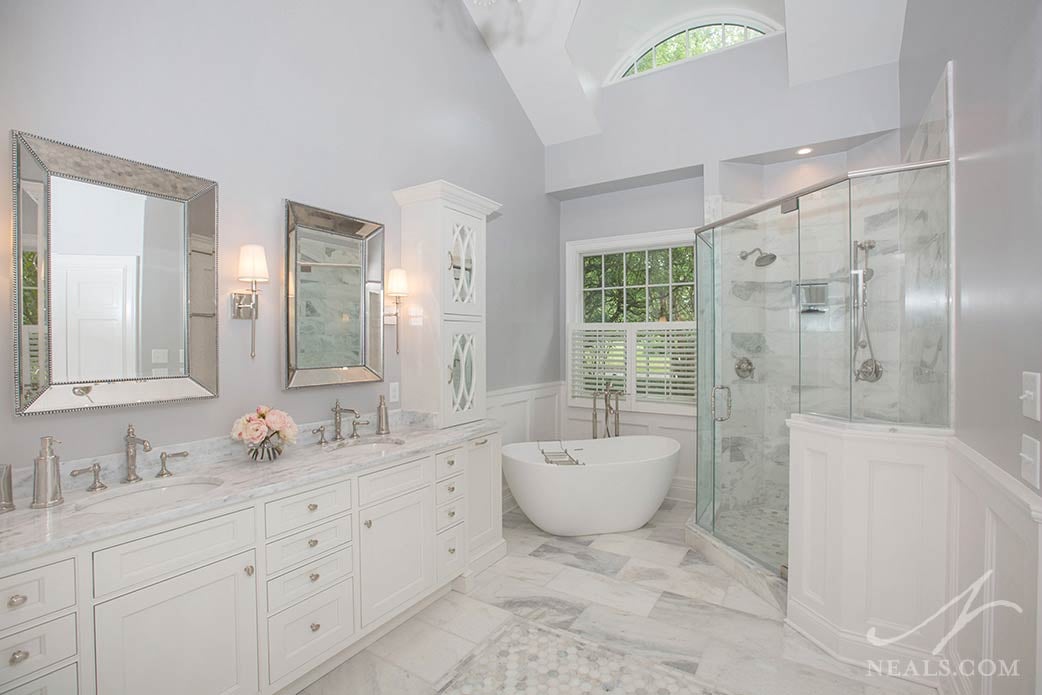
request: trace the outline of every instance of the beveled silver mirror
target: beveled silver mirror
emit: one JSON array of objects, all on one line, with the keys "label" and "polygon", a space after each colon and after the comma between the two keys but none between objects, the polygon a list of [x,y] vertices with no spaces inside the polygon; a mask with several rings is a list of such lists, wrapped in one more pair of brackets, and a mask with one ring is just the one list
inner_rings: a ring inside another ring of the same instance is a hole
[{"label": "beveled silver mirror", "polygon": [[218,394],[216,294],[217,186],[215,182],[95,152],[24,133],[14,132],[14,300],[16,413],[23,415],[210,397]]},{"label": "beveled silver mirror", "polygon": [[286,303],[287,311],[287,388],[378,381],[383,379],[383,321],[384,229],[381,224],[347,216],[294,202],[287,201]]}]

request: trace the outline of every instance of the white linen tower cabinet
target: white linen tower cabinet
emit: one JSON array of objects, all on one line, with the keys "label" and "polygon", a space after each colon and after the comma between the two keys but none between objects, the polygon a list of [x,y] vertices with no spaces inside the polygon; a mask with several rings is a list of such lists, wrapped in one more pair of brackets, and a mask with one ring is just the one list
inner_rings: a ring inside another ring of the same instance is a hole
[{"label": "white linen tower cabinet", "polygon": [[401,208],[402,264],[409,276],[410,292],[402,318],[402,408],[435,414],[437,427],[449,427],[485,418],[486,407],[486,219],[501,207],[499,203],[445,181],[439,180],[393,192]]}]

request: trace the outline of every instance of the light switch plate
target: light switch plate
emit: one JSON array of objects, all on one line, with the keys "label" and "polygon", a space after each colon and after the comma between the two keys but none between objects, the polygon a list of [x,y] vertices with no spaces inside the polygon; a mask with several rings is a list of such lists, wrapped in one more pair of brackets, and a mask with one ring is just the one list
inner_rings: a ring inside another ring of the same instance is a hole
[{"label": "light switch plate", "polygon": [[1027,435],[1022,435],[1021,462],[1021,477],[1027,482],[1036,488],[1040,487],[1040,441]]},{"label": "light switch plate", "polygon": [[1022,387],[1021,391],[1022,411],[1024,416],[1037,421],[1042,421],[1042,397],[1040,397],[1042,390],[1042,375],[1034,372],[1024,372],[1022,375]]},{"label": "light switch plate", "polygon": [[400,399],[400,393],[399,382],[389,382],[389,394],[388,399],[390,403],[398,403]]}]

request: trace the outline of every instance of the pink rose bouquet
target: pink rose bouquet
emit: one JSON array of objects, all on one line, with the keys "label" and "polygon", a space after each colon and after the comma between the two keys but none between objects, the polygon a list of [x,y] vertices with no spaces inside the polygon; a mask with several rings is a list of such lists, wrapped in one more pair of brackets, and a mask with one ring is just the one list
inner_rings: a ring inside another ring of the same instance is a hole
[{"label": "pink rose bouquet", "polygon": [[258,406],[254,412],[245,415],[234,422],[231,432],[232,439],[243,442],[247,447],[248,452],[253,460],[267,459],[272,461],[281,454],[286,444],[295,444],[299,431],[297,425],[286,412],[266,406]]}]

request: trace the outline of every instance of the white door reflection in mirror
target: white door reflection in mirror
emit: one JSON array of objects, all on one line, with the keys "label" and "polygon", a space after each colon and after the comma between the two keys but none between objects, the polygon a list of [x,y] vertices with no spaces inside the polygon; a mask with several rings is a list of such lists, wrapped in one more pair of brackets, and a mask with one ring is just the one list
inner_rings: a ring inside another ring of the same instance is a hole
[{"label": "white door reflection in mirror", "polygon": [[51,219],[52,287],[52,379],[54,383],[186,375],[184,360],[187,314],[185,203],[56,176],[51,179]]}]

